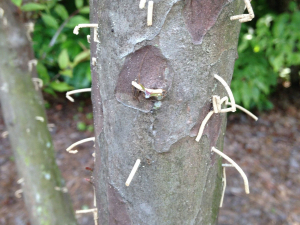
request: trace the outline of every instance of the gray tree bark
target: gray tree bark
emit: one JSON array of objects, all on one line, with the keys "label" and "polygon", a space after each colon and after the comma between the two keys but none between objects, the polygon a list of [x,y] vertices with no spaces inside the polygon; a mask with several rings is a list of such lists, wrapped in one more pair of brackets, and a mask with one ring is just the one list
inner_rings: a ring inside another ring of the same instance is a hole
[{"label": "gray tree bark", "polygon": [[[18,171],[20,177],[24,178],[24,182],[22,188],[24,192],[24,197],[31,223],[35,225],[48,224],[77,224],[73,211],[68,193],[55,190],[56,187],[65,188],[65,183],[57,166],[55,160],[53,145],[50,134],[47,127],[47,120],[44,108],[44,104],[40,94],[35,90],[28,67],[28,61],[34,58],[30,43],[27,38],[25,29],[17,10],[10,1],[0,0],[0,7],[4,10],[4,14],[0,21],[0,97],[3,113]],[[43,117],[44,121],[37,120],[37,117]]]},{"label": "gray tree bark", "polygon": [[[100,224],[143,224],[147,225],[202,224],[216,224],[222,188],[221,158],[211,153],[212,146],[222,149],[223,140],[226,124],[226,115],[216,114],[210,119],[199,144],[194,140],[202,121],[211,108],[211,98],[213,94],[226,96],[225,88],[214,78],[214,74],[218,74],[230,83],[237,54],[237,46],[240,23],[229,19],[233,15],[241,14],[245,6],[242,0],[229,1],[225,0],[164,0],[154,1],[153,26],[146,26],[147,9],[138,9],[139,1],[125,0],[119,1],[101,0],[91,0],[91,22],[99,23],[99,41],[96,52],[96,44],[92,43],[92,57],[97,57],[97,66],[92,69],[93,80],[92,95],[95,118],[96,154],[94,181],[96,189],[97,205]],[[135,80],[148,88],[163,88],[167,93],[162,101],[150,100],[141,95],[137,98],[133,96],[131,82]],[[130,186],[125,186],[125,182],[137,158],[142,160],[141,164]]]}]

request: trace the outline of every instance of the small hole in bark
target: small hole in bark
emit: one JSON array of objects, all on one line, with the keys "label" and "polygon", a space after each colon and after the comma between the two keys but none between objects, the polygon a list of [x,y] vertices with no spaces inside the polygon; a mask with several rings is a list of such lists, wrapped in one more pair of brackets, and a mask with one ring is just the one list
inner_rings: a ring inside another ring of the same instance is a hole
[{"label": "small hole in bark", "polygon": [[114,32],[114,29],[111,29],[111,32]]}]

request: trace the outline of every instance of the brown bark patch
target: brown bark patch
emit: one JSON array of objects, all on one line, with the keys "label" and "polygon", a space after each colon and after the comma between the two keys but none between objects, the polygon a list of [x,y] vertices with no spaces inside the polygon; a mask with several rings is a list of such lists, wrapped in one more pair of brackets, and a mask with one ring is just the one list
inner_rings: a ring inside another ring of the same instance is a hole
[{"label": "brown bark patch", "polygon": [[138,109],[145,112],[149,112],[152,108],[154,103],[152,99],[145,99],[144,94],[134,95],[134,89],[131,83],[135,81],[140,84],[147,88],[154,89],[163,89],[167,91],[170,87],[173,76],[172,70],[166,59],[164,58],[159,49],[153,46],[146,46],[130,54],[126,59],[124,65],[119,75],[115,92],[116,97],[118,101],[127,106]]},{"label": "brown bark patch", "polygon": [[183,13],[185,20],[186,25],[188,30],[192,37],[194,44],[201,44],[204,36],[215,23],[224,5],[227,0],[213,0],[209,1],[197,0],[186,0],[186,5],[184,8]]},{"label": "brown bark patch", "polygon": [[110,185],[108,187],[108,191],[109,211],[109,224],[112,225],[118,224],[119,225],[126,225],[131,224],[131,221],[126,208],[126,205],[122,199],[122,198],[117,190],[115,189]]}]

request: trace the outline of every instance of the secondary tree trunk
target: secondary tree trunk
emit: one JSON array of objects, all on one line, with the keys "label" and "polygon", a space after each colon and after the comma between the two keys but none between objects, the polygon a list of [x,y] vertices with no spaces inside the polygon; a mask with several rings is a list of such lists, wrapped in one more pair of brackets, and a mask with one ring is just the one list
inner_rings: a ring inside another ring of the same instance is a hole
[{"label": "secondary tree trunk", "polygon": [[[95,117],[96,157],[94,174],[99,220],[101,225],[110,224],[155,224],[159,225],[172,224],[216,224],[222,188],[221,158],[210,152],[213,145],[222,150],[223,139],[226,125],[226,115],[215,114],[208,123],[201,141],[197,144],[195,137],[202,121],[210,110],[212,94],[216,94],[222,97],[226,95],[224,87],[214,78],[214,74],[218,74],[230,83],[237,54],[237,45],[240,26],[239,21],[230,21],[230,16],[242,13],[245,5],[242,0],[229,1],[225,0],[214,1],[210,0],[166,0],[154,1],[153,26],[147,27],[147,8],[139,9],[139,1],[125,0],[120,1],[102,0],[92,0],[91,5],[91,21],[99,24],[99,42],[95,51],[95,43],[91,44],[93,57],[97,57],[97,67],[93,68],[93,101]],[[162,101],[148,100],[143,95],[133,97],[131,81],[136,81],[148,88],[163,88],[167,93]],[[141,164],[130,186],[125,186],[125,182],[137,158],[142,160]]]},{"label": "secondary tree trunk", "polygon": [[30,42],[27,39],[26,33],[24,25],[18,16],[18,12],[10,1],[0,0],[0,7],[4,10],[4,14],[0,21],[0,98],[5,121],[20,177],[24,178],[24,182],[22,188],[24,191],[25,202],[30,215],[31,223],[36,225],[45,224],[76,224],[76,222],[70,200],[68,194],[54,189],[65,187],[65,183],[56,164],[51,136],[47,128],[47,120],[44,108],[44,104],[40,94],[35,90],[28,67],[28,62],[33,56]]}]

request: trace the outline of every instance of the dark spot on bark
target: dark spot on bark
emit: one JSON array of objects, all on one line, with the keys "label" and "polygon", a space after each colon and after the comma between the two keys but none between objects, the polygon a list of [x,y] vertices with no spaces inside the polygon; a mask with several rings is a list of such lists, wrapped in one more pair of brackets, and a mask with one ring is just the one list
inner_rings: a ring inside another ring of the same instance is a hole
[{"label": "dark spot on bark", "polygon": [[122,199],[122,198],[119,193],[113,186],[109,185],[108,186],[108,191],[109,213],[109,224],[112,225],[127,225],[131,224],[131,221],[126,208],[126,205]]},{"label": "dark spot on bark", "polygon": [[114,32],[114,29],[111,29],[111,32]]},{"label": "dark spot on bark", "polygon": [[119,75],[116,88],[115,93],[117,100],[127,106],[138,109],[145,112],[149,112],[152,108],[154,103],[151,99],[145,99],[144,94],[141,94],[137,96],[133,96],[134,88],[131,83],[135,81],[140,84],[147,88],[156,89],[160,88],[166,90],[168,93],[168,90],[171,86],[173,75],[173,71],[165,58],[164,58],[159,49],[153,46],[146,46],[130,54],[126,59],[124,65]]},{"label": "dark spot on bark", "polygon": [[183,13],[185,20],[186,26],[192,37],[194,44],[201,44],[204,36],[208,31],[215,23],[224,5],[228,0],[213,0],[209,1],[197,0],[185,0],[186,4],[184,8]]}]

